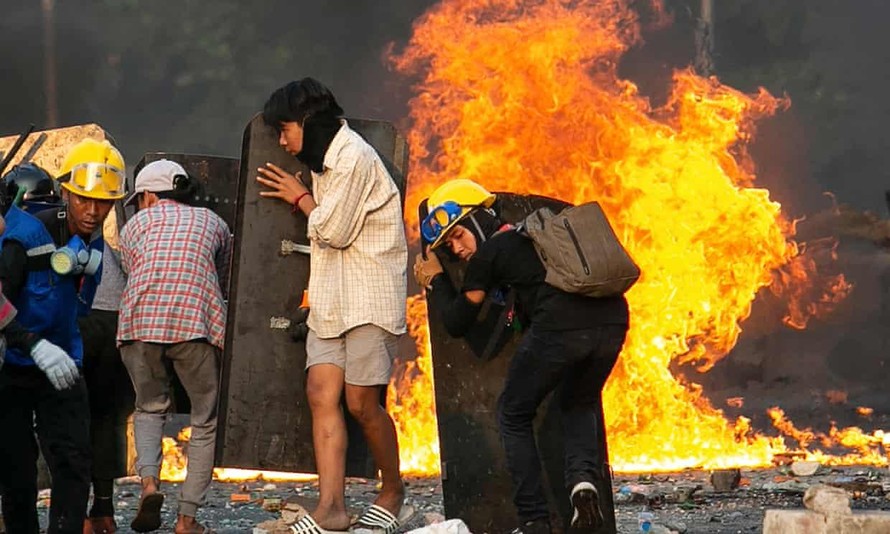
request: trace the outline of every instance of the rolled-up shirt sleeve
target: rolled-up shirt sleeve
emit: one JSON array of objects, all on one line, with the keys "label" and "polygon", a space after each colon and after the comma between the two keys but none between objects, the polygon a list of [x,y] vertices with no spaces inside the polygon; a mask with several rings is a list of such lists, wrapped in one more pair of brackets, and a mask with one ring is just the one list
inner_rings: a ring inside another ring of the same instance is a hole
[{"label": "rolled-up shirt sleeve", "polygon": [[349,247],[359,235],[367,215],[371,211],[380,207],[368,202],[375,185],[374,174],[372,170],[373,160],[358,153],[355,158],[345,158],[338,162],[336,167],[321,179],[331,181],[326,186],[326,196],[308,216],[307,233],[309,239],[334,248],[341,249]]}]

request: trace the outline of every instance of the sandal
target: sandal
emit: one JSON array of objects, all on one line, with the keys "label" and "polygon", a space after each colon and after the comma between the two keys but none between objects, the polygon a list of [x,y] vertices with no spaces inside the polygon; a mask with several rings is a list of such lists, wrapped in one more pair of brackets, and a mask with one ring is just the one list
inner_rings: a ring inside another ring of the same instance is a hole
[{"label": "sandal", "polygon": [[305,515],[294,524],[290,525],[289,530],[294,534],[344,534],[351,533],[353,529],[348,529],[344,531],[332,530],[323,529],[310,515]]},{"label": "sandal", "polygon": [[360,517],[357,524],[361,528],[370,530],[375,534],[393,534],[406,525],[415,516],[415,510],[413,506],[406,503],[401,506],[398,517],[388,510],[378,505],[371,505],[367,511]]},{"label": "sandal", "polygon": [[142,533],[154,531],[159,529],[162,523],[161,516],[161,511],[164,500],[164,495],[160,493],[153,493],[144,496],[140,501],[138,510],[136,516],[131,523],[131,527],[134,531]]}]

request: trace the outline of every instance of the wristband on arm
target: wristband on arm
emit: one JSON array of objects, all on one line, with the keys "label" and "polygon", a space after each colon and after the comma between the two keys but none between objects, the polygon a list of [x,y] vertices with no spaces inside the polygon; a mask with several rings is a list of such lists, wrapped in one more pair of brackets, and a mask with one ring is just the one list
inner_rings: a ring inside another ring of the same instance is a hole
[{"label": "wristband on arm", "polygon": [[299,205],[300,201],[306,196],[307,196],[311,194],[308,190],[297,197],[293,204],[292,213],[296,213],[300,211],[301,211]]}]

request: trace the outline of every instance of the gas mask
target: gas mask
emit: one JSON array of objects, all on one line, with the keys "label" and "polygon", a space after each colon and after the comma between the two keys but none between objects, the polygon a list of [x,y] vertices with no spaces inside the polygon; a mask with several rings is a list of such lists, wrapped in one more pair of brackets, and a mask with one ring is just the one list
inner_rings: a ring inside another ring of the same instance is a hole
[{"label": "gas mask", "polygon": [[98,270],[101,264],[102,258],[102,253],[97,250],[90,249],[79,236],[74,236],[69,241],[67,245],[56,250],[51,256],[50,261],[53,271],[60,275],[65,276],[67,275],[76,276],[83,274],[88,275],[94,275]]}]

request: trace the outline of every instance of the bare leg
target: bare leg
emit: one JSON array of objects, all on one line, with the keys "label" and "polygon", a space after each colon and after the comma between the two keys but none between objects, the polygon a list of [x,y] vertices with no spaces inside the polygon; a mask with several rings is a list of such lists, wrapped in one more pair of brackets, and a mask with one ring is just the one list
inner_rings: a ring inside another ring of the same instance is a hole
[{"label": "bare leg", "polygon": [[351,414],[360,424],[374,459],[381,472],[382,489],[374,503],[398,515],[405,495],[405,491],[400,472],[398,441],[393,420],[379,403],[381,386],[361,386],[346,384],[346,404]]},{"label": "bare leg", "polygon": [[313,442],[319,479],[319,503],[316,509],[310,514],[322,528],[329,530],[345,530],[349,527],[350,519],[345,507],[345,465],[347,438],[345,422],[340,402],[344,384],[344,370],[334,364],[318,364],[310,367],[308,371],[307,396],[312,415]]}]

